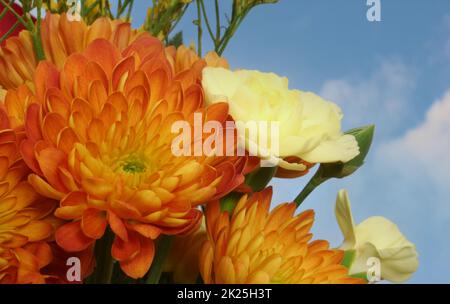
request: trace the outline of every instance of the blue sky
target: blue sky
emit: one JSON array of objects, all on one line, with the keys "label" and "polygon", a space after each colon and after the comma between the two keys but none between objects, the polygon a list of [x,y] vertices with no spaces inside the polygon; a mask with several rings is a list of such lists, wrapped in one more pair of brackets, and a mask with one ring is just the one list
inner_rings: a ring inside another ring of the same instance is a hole
[{"label": "blue sky", "polygon": [[[334,218],[334,204],[337,191],[342,188],[348,188],[356,222],[360,222],[369,216],[380,215],[393,220],[410,240],[416,244],[419,252],[420,266],[410,283],[450,283],[450,155],[450,93],[450,54],[450,0],[382,0],[382,22],[369,23],[366,18],[366,0],[281,0],[279,4],[262,6],[254,10],[242,25],[224,54],[233,68],[257,69],[289,77],[291,88],[313,91],[339,104],[344,112],[344,130],[375,122],[377,129],[376,137],[365,167],[348,179],[330,181],[315,191],[301,207],[316,209],[316,222],[314,230],[317,237],[329,240],[337,247],[342,239]],[[294,180],[276,180],[274,202],[292,201],[307,181],[308,177]],[[196,31],[192,21],[195,17],[193,6],[178,27],[184,29],[185,43],[196,42]],[[133,20],[138,24],[145,15],[144,1],[137,1]],[[205,40],[203,49],[208,50],[212,45]],[[223,0],[224,6],[232,1]]]}]

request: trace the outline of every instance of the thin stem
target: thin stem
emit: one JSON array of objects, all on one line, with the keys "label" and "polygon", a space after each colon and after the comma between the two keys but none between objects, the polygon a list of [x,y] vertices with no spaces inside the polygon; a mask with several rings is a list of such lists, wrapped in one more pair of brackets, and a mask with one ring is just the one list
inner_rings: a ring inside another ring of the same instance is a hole
[{"label": "thin stem", "polygon": [[172,240],[172,236],[162,235],[158,241],[156,250],[156,254],[152,263],[148,276],[146,280],[146,284],[158,284],[161,277],[164,262],[169,252],[171,245]]},{"label": "thin stem", "polygon": [[[9,9],[4,8],[0,14],[0,20],[7,14],[8,10]],[[12,4],[14,0],[10,0],[10,4]]]},{"label": "thin stem", "polygon": [[215,7],[216,25],[216,40],[219,41],[221,34],[221,30],[220,13],[220,9],[218,0],[215,0]]},{"label": "thin stem", "polygon": [[[163,31],[164,27],[165,26],[167,21],[170,17],[171,16],[173,11],[173,7],[168,8],[170,9],[165,10],[163,14],[160,16],[158,16],[158,23],[156,23],[156,26],[152,28],[152,33],[154,36],[158,36],[161,31]],[[153,16],[152,19],[153,21]]]},{"label": "thin stem", "polygon": [[167,38],[173,30],[173,29],[177,28],[175,27],[177,26],[184,15],[186,11],[189,6],[189,2],[188,4],[186,4],[182,11],[180,15],[177,19],[172,25],[167,34]]},{"label": "thin stem", "polygon": [[105,6],[105,10],[107,15],[110,19],[114,19],[114,16],[112,12],[110,3],[108,2],[106,2]]},{"label": "thin stem", "polygon": [[134,2],[135,1],[131,0],[131,3],[129,4],[127,13],[126,17],[126,21],[128,21],[129,22],[131,18],[131,14],[134,3]]},{"label": "thin stem", "polygon": [[149,26],[153,27],[153,23],[155,15],[155,10],[156,4],[157,6],[156,0],[152,0],[152,7],[149,21],[151,21],[151,25],[150,23]]},{"label": "thin stem", "polygon": [[20,23],[21,22],[16,21],[16,23],[11,27],[10,28],[1,38],[0,36],[0,44],[4,42],[3,41],[7,39],[17,28]]},{"label": "thin stem", "polygon": [[237,16],[236,18],[232,18],[232,19],[231,23],[224,36],[219,45],[219,47],[216,51],[220,57],[220,55],[222,55],[231,39],[234,35],[247,15],[249,11],[250,10],[245,10],[242,14]]},{"label": "thin stem", "polygon": [[319,169],[316,173],[310,180],[300,193],[295,199],[294,201],[297,205],[297,207],[301,205],[304,201],[314,190],[316,188],[321,184],[327,180],[321,177],[321,172],[320,167]]},{"label": "thin stem", "polygon": [[120,8],[118,7],[117,15],[117,19],[120,18],[125,11],[125,10],[128,5],[130,1],[131,0],[124,0],[124,1],[120,7]]},{"label": "thin stem", "polygon": [[106,11],[106,10],[105,6],[107,5],[103,5],[104,3],[100,0],[98,0],[96,1],[100,1],[99,10],[100,10],[100,14],[101,16],[105,16],[106,14],[105,15]]},{"label": "thin stem", "polygon": [[42,0],[38,0],[37,3],[37,24],[36,33],[40,35],[41,24],[42,20]]},{"label": "thin stem", "polygon": [[[87,12],[87,6],[86,8],[85,1],[87,0],[80,0],[81,10],[80,14],[83,19],[85,19],[83,18],[87,15],[86,10]],[[76,5],[78,4],[73,4]]]},{"label": "thin stem", "polygon": [[29,13],[26,14],[28,25],[32,34],[33,45],[34,45],[36,57],[38,61],[42,61],[45,60],[45,55],[42,43],[41,35],[42,9],[42,0],[38,0],[37,3],[37,17],[36,26],[33,22],[33,20]]},{"label": "thin stem", "polygon": [[211,26],[210,26],[208,18],[205,7],[203,0],[200,0],[200,3],[203,15],[204,20],[207,27],[208,32],[215,45],[216,45],[216,40],[214,34],[213,34]]},{"label": "thin stem", "polygon": [[86,8],[85,15],[89,15],[90,12],[97,6],[99,6],[101,0],[98,0],[96,1]]},{"label": "thin stem", "polygon": [[198,56],[201,57],[202,57],[202,25],[201,6],[201,0],[197,0],[197,17],[198,35],[198,44],[197,48]]},{"label": "thin stem", "polygon": [[122,4],[122,0],[118,0],[118,3],[116,15],[116,19],[120,18],[119,17],[119,11],[121,10]]}]

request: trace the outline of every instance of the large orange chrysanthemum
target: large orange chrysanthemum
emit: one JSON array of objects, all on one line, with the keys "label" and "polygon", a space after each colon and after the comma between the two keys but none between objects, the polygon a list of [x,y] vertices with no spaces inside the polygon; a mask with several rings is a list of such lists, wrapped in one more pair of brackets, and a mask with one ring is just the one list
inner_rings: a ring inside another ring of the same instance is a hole
[{"label": "large orange chrysanthemum", "polygon": [[227,212],[220,212],[220,206],[218,202],[208,204],[206,213],[208,240],[204,244],[200,256],[200,264],[201,274],[205,283],[363,283],[363,280],[348,277],[348,269],[340,264],[343,258],[343,251],[329,249],[328,241],[310,241],[312,237],[310,230],[314,220],[314,212],[310,210],[295,216],[296,204],[280,204],[273,211],[269,212],[272,190],[268,188],[261,192],[253,194],[249,199],[246,195],[240,199],[231,215]]},{"label": "large orange chrysanthemum", "polygon": [[[87,25],[83,22],[69,21],[65,14],[59,15],[48,13],[42,22],[41,29],[41,37],[45,55],[47,60],[51,62],[59,68],[63,67],[68,57],[74,53],[81,52],[93,41],[97,39],[105,39],[111,42],[120,50],[124,49],[134,40],[139,36],[139,31],[131,29],[130,23],[118,20],[110,20],[106,18],[99,18],[91,25]],[[16,88],[24,83],[33,88],[33,76],[37,66],[38,62],[35,56],[31,33],[25,30],[17,36],[9,38],[5,41],[5,45],[0,50],[0,87],[7,89]]]},{"label": "large orange chrysanthemum", "polygon": [[61,201],[55,215],[70,222],[57,229],[56,241],[65,251],[74,252],[83,250],[103,236],[108,225],[116,235],[112,248],[112,256],[120,262],[123,271],[133,278],[143,277],[151,265],[154,252],[154,239],[161,234],[181,234],[198,226],[201,215],[198,205],[223,196],[242,183],[245,158],[234,158],[206,156],[176,157],[171,152],[172,141],[178,134],[171,134],[171,126],[175,121],[184,120],[193,125],[194,113],[202,113],[205,121],[213,120],[224,123],[228,118],[227,104],[219,104],[203,109],[203,92],[198,84],[173,73],[161,42],[145,34],[123,51],[107,40],[100,39],[89,44],[84,52],[71,55],[61,70],[48,62],[43,62],[38,66],[35,77],[36,93],[24,100],[29,100],[25,125],[27,139],[21,145],[22,156],[34,173],[29,176],[29,181],[41,195]]},{"label": "large orange chrysanthemum", "polygon": [[52,259],[52,252],[46,241],[53,233],[51,214],[56,206],[55,201],[40,197],[26,180],[29,170],[20,158],[18,143],[24,134],[17,133],[11,129],[5,112],[0,107],[0,283],[45,283],[46,275],[41,274],[41,269],[49,264]]}]

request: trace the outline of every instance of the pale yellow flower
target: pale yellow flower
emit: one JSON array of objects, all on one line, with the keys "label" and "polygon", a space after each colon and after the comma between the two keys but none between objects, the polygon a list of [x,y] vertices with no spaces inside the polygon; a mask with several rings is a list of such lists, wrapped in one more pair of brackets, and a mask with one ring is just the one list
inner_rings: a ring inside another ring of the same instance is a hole
[{"label": "pale yellow flower", "polygon": [[[360,153],[356,139],[351,135],[344,135],[341,130],[341,122],[343,115],[340,108],[334,103],[327,101],[312,93],[289,89],[287,78],[283,78],[275,74],[244,70],[232,71],[222,68],[207,67],[203,71],[203,85],[207,104],[225,101],[229,103],[230,113],[236,121],[240,121],[245,123],[253,121],[258,122],[278,123],[279,131],[275,138],[271,132],[267,132],[266,137],[269,144],[264,147],[253,141],[243,129],[238,127],[239,136],[244,137],[247,150],[257,152],[258,156],[271,160],[276,160],[279,166],[286,169],[303,171],[307,168],[301,163],[289,163],[281,159],[291,156],[295,156],[310,163],[348,162]],[[278,145],[272,143],[277,141]],[[259,128],[257,132],[262,132]]]},{"label": "pale yellow flower", "polygon": [[350,267],[350,274],[364,273],[367,272],[367,261],[372,257],[380,259],[381,273],[381,278],[396,283],[403,282],[409,279],[418,267],[418,255],[415,245],[406,239],[394,223],[383,217],[377,216],[371,217],[359,224],[355,226],[352,214],[348,195],[345,190],[341,190],[337,196],[336,207],[336,217],[341,230],[344,236],[344,241],[340,248],[342,250],[354,250],[355,255]]}]

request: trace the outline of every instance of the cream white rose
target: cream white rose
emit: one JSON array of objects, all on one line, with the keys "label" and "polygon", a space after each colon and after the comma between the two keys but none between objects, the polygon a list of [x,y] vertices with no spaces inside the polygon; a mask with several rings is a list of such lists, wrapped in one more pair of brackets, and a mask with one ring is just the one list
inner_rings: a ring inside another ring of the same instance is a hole
[{"label": "cream white rose", "polygon": [[381,273],[381,278],[396,283],[403,282],[409,279],[418,267],[418,256],[415,245],[406,239],[395,224],[383,217],[377,216],[369,218],[356,226],[354,223],[347,191],[341,190],[337,196],[336,207],[335,211],[337,220],[344,237],[344,241],[340,248],[343,250],[354,250],[355,254],[354,259],[350,267],[349,274],[366,273],[368,269],[367,262],[370,258],[374,257],[380,259]]},{"label": "cream white rose", "polygon": [[[305,170],[304,166],[299,164],[290,164],[280,159],[290,156],[295,156],[310,163],[348,162],[360,153],[356,139],[351,135],[344,135],[341,130],[342,112],[338,106],[312,93],[289,89],[287,78],[282,78],[275,74],[244,70],[232,71],[222,68],[207,67],[203,71],[203,78],[202,83],[204,90],[207,104],[223,101],[229,102],[230,113],[236,121],[244,122],[256,122],[265,121],[269,123],[277,122],[279,130],[277,138],[272,137],[269,131],[263,135],[269,137],[268,142],[272,143],[277,139],[278,145],[268,145],[263,147],[253,140],[249,139],[245,132],[238,127],[238,135],[245,138],[246,149],[253,152],[256,150],[259,157],[277,159],[281,167],[292,170]],[[276,150],[271,147],[276,146]]]}]

